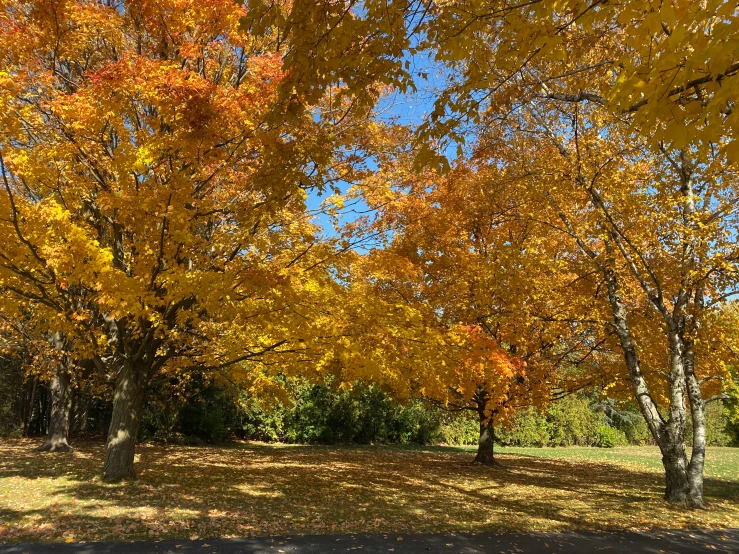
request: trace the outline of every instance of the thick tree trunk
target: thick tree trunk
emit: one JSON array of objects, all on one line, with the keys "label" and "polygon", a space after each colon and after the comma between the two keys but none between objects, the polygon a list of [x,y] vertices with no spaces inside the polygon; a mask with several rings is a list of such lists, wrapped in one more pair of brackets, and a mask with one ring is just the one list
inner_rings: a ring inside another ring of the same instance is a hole
[{"label": "thick tree trunk", "polygon": [[147,372],[141,368],[135,368],[125,361],[123,368],[120,370],[115,390],[112,417],[109,429],[106,447],[104,470],[104,480],[109,481],[116,481],[136,478],[134,467],[135,448],[145,393],[145,387]]},{"label": "thick tree trunk", "polygon": [[498,465],[494,457],[494,437],[493,416],[486,418],[483,412],[480,415],[480,434],[477,453],[474,462],[486,465]]},{"label": "thick tree trunk", "polygon": [[663,465],[665,469],[665,498],[668,502],[682,504],[689,504],[688,459],[685,451],[686,403],[685,384],[684,345],[676,329],[668,328],[668,334],[670,345],[669,401],[669,418],[663,427],[661,437],[655,437],[658,441],[663,458]]},{"label": "thick tree trunk", "polygon": [[[601,194],[594,186],[584,187],[589,191],[594,206],[602,212],[611,228],[604,241],[607,257],[598,253],[579,237],[563,211],[554,203],[560,218],[583,250],[603,273],[613,319],[613,328],[619,339],[636,400],[652,435],[662,451],[666,480],[665,497],[668,501],[698,507],[704,505],[703,490],[703,467],[705,452],[705,403],[702,398],[700,383],[694,375],[695,361],[690,336],[697,334],[701,321],[700,316],[704,309],[704,292],[705,280],[697,280],[690,274],[702,260],[698,247],[699,239],[686,233],[683,238],[682,278],[679,291],[670,307],[665,301],[661,284],[648,263],[613,221]],[[669,387],[668,404],[669,415],[666,419],[656,403],[641,369],[636,345],[630,329],[627,306],[622,296],[622,288],[613,261],[620,256],[664,322],[670,349]],[[696,212],[694,185],[695,179],[694,169],[686,160],[685,153],[681,150],[678,162],[668,156],[673,165],[679,164],[681,186],[680,190],[684,201],[683,222],[688,229],[697,230],[700,224],[693,217]],[[685,450],[686,405],[688,400],[691,407],[691,417],[694,423],[693,448],[689,464]],[[691,296],[693,296],[692,333],[688,328]]]},{"label": "thick tree trunk", "polygon": [[68,452],[72,450],[68,443],[68,437],[70,425],[70,418],[72,395],[71,378],[63,364],[60,365],[50,384],[51,406],[46,441],[36,450],[44,452]]},{"label": "thick tree trunk", "polygon": [[667,439],[662,441],[660,447],[662,454],[662,460],[665,471],[665,500],[672,503],[683,504],[689,504],[688,462],[682,441],[673,441],[671,442]]},{"label": "thick tree trunk", "polygon": [[699,430],[693,429],[693,450],[689,463],[684,444],[684,438],[681,431],[675,437],[669,428],[665,432],[659,445],[663,456],[662,458],[666,480],[665,498],[668,502],[686,505],[696,508],[705,507],[705,501],[703,490],[703,463],[705,452],[705,422],[696,422],[694,417],[694,425],[698,424]]}]

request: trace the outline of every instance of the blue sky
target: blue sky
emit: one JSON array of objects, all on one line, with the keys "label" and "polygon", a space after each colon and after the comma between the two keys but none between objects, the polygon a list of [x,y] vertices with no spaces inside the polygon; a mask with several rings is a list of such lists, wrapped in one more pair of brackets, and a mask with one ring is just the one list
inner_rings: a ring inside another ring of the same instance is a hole
[{"label": "blue sky", "polygon": [[[406,94],[397,91],[382,99],[376,108],[376,116],[378,120],[412,126],[416,126],[422,123],[426,114],[432,112],[435,94],[445,80],[441,67],[425,56],[408,54],[403,63],[408,62],[408,70],[413,79],[417,90]],[[332,191],[328,190],[321,193],[315,190],[310,190],[307,202],[308,209],[316,214],[315,219],[322,227],[324,236],[336,236],[333,222],[327,215],[320,213],[321,204],[327,197],[333,195]],[[369,207],[363,202],[359,201],[346,206],[340,215],[340,223],[347,223],[353,221],[359,217],[370,213]],[[338,184],[343,194],[350,186],[346,181]],[[370,162],[369,167],[375,169]]]}]

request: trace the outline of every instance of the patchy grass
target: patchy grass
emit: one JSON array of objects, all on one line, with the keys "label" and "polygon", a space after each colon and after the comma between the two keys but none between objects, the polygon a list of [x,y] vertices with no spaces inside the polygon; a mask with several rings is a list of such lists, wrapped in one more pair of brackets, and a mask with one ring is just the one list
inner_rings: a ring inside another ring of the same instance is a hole
[{"label": "patchy grass", "polygon": [[138,451],[138,482],[108,485],[100,480],[103,447],[98,444],[78,444],[74,454],[41,454],[33,452],[34,440],[0,441],[0,542],[119,540],[172,537],[219,537],[279,534],[512,530],[630,529],[739,526],[739,449],[709,449],[706,488],[711,507],[696,511],[674,509],[663,502],[659,455],[655,448],[593,449],[499,449],[502,467],[488,468],[472,464],[468,448],[345,447],[299,446],[248,444],[208,448],[141,445]]}]

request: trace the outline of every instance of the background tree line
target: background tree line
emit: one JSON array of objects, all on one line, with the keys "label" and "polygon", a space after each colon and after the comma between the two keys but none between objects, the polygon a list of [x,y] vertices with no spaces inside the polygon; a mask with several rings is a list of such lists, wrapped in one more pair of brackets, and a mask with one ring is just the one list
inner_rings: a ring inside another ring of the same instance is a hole
[{"label": "background tree line", "polygon": [[[402,404],[376,386],[359,382],[342,390],[330,382],[318,384],[292,379],[281,401],[268,401],[222,385],[191,386],[184,396],[173,399],[167,386],[153,390],[144,405],[139,440],[188,445],[215,444],[236,440],[250,440],[270,442],[332,444],[355,444],[476,445],[479,439],[478,421],[467,414],[456,414],[418,399]],[[505,446],[533,447],[576,446],[609,447],[653,444],[653,440],[635,405],[590,394],[572,394],[541,410],[530,408],[518,412],[510,422],[495,429],[495,443]],[[4,437],[35,437],[47,434],[51,405],[49,383],[34,377],[23,382],[23,372],[17,361],[5,359],[0,374],[0,429]],[[71,439],[101,437],[107,432],[112,412],[111,394],[96,398],[81,388],[74,390],[70,420]],[[734,403],[712,405],[707,412],[707,442],[709,446],[739,446],[739,422],[735,416]]]}]

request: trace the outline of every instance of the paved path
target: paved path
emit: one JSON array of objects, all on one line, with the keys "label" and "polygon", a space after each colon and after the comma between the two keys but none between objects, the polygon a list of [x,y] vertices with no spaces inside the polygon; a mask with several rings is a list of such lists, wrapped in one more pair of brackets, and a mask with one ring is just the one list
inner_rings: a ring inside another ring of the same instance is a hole
[{"label": "paved path", "polygon": [[0,554],[35,554],[46,553],[73,554],[143,554],[147,553],[168,554],[315,554],[321,553],[386,554],[424,554],[433,553],[468,554],[519,554],[523,553],[582,554],[594,553],[665,554],[682,554],[706,552],[739,554],[739,528],[717,531],[652,531],[648,533],[616,532],[584,532],[512,534],[429,534],[407,535],[388,534],[366,535],[328,535],[241,539],[185,540],[169,540],[157,542],[109,542],[74,544],[32,545],[0,545]]}]

